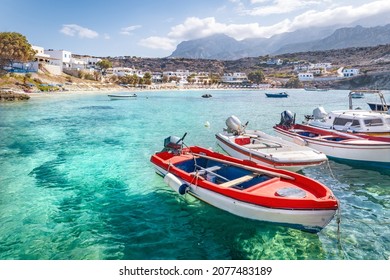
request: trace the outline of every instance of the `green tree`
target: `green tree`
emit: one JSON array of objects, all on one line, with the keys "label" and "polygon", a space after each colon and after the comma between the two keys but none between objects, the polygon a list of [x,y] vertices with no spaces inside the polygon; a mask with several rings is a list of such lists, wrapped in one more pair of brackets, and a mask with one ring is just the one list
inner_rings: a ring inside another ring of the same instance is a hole
[{"label": "green tree", "polygon": [[218,83],[222,80],[221,79],[220,75],[216,74],[210,74],[209,77],[211,83],[214,84]]},{"label": "green tree", "polygon": [[5,66],[9,66],[16,62],[27,62],[33,60],[35,53],[25,36],[19,33],[13,32],[0,32],[0,73],[3,71]]},{"label": "green tree", "polygon": [[130,76],[129,77],[131,81],[130,83],[134,85],[132,86],[136,86],[139,82],[139,77],[135,74],[134,74]]},{"label": "green tree", "polygon": [[299,79],[297,78],[299,77],[293,77],[291,78],[286,82],[285,87],[288,88],[299,88],[303,87],[303,85]]},{"label": "green tree", "polygon": [[95,64],[101,69],[103,74],[105,74],[107,69],[112,67],[112,62],[106,59],[104,59],[100,61]]},{"label": "green tree", "polygon": [[149,85],[151,85],[152,81],[152,77],[151,73],[147,72],[146,72],[143,77],[143,83]]},{"label": "green tree", "polygon": [[265,79],[265,78],[264,74],[262,70],[255,70],[257,71],[251,72],[248,74],[248,79],[254,83],[258,84],[262,83]]},{"label": "green tree", "polygon": [[196,75],[194,74],[192,74],[187,77],[187,82],[191,84],[193,84],[195,80]]}]

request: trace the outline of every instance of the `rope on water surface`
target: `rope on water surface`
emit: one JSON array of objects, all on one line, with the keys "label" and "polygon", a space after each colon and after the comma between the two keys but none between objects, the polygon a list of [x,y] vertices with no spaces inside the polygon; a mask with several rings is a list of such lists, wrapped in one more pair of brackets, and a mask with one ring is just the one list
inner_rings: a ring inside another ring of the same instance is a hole
[{"label": "rope on water surface", "polygon": [[334,179],[336,179],[336,177],[334,175],[330,166],[329,160],[327,160],[327,165],[330,172],[331,177]]},{"label": "rope on water surface", "polygon": [[[337,232],[337,239],[338,243],[342,249],[341,240],[341,232],[340,228],[341,220],[341,210],[340,201],[339,199],[335,197],[335,198],[337,202],[338,208],[336,214]],[[334,175],[330,166],[329,160],[327,160],[327,166],[330,172],[331,177],[334,179],[336,179],[336,177]]]}]

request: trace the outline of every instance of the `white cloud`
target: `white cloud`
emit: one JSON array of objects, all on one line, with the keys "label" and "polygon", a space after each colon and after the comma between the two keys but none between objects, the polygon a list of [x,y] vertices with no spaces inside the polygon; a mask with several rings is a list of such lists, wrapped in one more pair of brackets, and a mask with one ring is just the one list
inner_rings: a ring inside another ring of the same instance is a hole
[{"label": "white cloud", "polygon": [[390,2],[387,0],[382,1],[377,1],[365,4],[358,7],[348,6],[337,7],[329,9],[322,11],[317,11],[311,10],[304,13],[295,17],[291,22],[291,29],[295,30],[303,27],[312,26],[326,26],[330,24],[346,24],[351,23],[357,20],[376,15],[388,13],[390,12]]},{"label": "white cloud", "polygon": [[[214,34],[223,33],[236,39],[241,40],[246,38],[269,37],[273,35],[291,31],[312,26],[323,26],[339,24],[347,24],[355,21],[359,19],[382,13],[390,12],[390,2],[387,0],[381,0],[361,5],[357,7],[349,6],[334,7],[321,11],[309,10],[291,19],[287,18],[273,25],[263,26],[258,23],[234,24],[226,24],[217,22],[214,17],[204,18],[191,17],[186,19],[183,23],[172,27],[167,37],[175,39],[179,41],[188,40],[206,37]],[[305,3],[315,3],[315,1],[305,0],[293,0],[298,6],[298,2]],[[291,2],[289,0],[277,0],[279,4]],[[258,2],[264,0],[252,0]]]},{"label": "white cloud", "polygon": [[[355,7],[351,5],[345,6],[336,6],[330,5],[328,9],[319,11],[312,9],[304,12],[290,19],[287,18],[272,25],[260,25],[258,22],[242,24],[227,24],[218,22],[214,17],[203,18],[193,17],[189,17],[181,24],[173,26],[166,37],[150,37],[141,41],[140,44],[146,47],[157,49],[173,50],[176,43],[186,40],[198,39],[216,34],[225,34],[238,40],[250,38],[270,37],[277,34],[294,31],[302,28],[328,26],[328,25],[347,24],[354,22],[359,19],[381,14],[384,15],[390,13],[390,1],[386,0],[379,0]],[[297,5],[313,5],[319,1],[313,0],[292,0]],[[273,2],[279,5],[286,4],[285,11],[294,9],[288,4],[291,0],[278,0]],[[258,3],[268,1],[266,0],[252,0],[253,3]],[[325,0],[321,2],[331,3],[331,0]]]},{"label": "white cloud", "polygon": [[110,39],[110,35],[106,33],[103,35],[104,39],[109,40]]},{"label": "white cloud", "polygon": [[121,29],[120,33],[124,35],[130,35],[133,33],[131,32],[142,27],[141,25],[133,25],[135,26],[130,26],[122,28]]},{"label": "white cloud", "polygon": [[171,28],[171,32],[168,33],[168,37],[171,38],[183,40],[190,39],[206,37],[218,33],[223,33],[223,29],[225,29],[226,25],[221,23],[217,23],[214,17],[210,17],[202,19],[195,17],[191,17],[186,19],[184,23],[175,26]]},{"label": "white cloud", "polygon": [[[265,16],[275,14],[284,14],[288,13],[304,8],[321,4],[328,1],[308,0],[277,0],[273,1],[261,0],[252,0],[251,2],[254,4],[261,4],[261,6],[257,6],[253,8],[248,10],[244,10],[242,13],[254,16]],[[264,4],[268,2],[272,2],[273,3]]]},{"label": "white cloud", "polygon": [[261,26],[257,23],[239,24],[225,24],[216,22],[215,18],[211,17],[202,19],[194,17],[185,19],[185,23],[174,26],[168,34],[168,38],[172,38],[179,41],[196,39],[205,37],[216,34],[225,34],[238,40],[241,40],[247,38],[264,37],[268,37],[278,33],[280,33],[288,31],[288,27],[289,21],[283,21],[271,26]]},{"label": "white cloud", "polygon": [[170,51],[175,49],[177,42],[176,40],[171,39],[164,37],[152,36],[145,39],[140,40],[139,45],[153,49],[160,49]]},{"label": "white cloud", "polygon": [[99,35],[97,32],[87,28],[74,24],[64,24],[61,29],[60,32],[68,36],[72,36],[72,37],[76,35],[81,38],[88,38],[90,39],[98,37]]}]

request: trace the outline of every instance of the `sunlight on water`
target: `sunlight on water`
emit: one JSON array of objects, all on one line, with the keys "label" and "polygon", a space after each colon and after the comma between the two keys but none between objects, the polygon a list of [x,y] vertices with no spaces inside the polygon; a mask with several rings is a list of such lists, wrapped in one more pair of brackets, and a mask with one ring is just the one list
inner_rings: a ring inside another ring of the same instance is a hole
[{"label": "sunlight on water", "polygon": [[317,106],[323,105],[327,111],[347,107],[347,91],[311,92],[297,90],[289,92],[290,96],[287,100],[268,100],[262,91],[215,91],[212,98],[202,99],[200,91],[140,92],[136,100],[124,100],[110,101],[105,94],[63,95],[32,99],[24,103],[0,104],[0,255],[0,259],[234,259],[271,259],[291,260],[318,259],[388,259],[390,255],[390,210],[390,175],[385,172],[330,162],[330,170],[327,166],[305,169],[303,173],[329,186],[340,200],[341,208],[340,232],[335,218],[320,234],[312,234],[289,228],[240,218],[189,197],[181,197],[164,184],[162,178],[156,175],[149,160],[153,153],[162,149],[163,139],[171,135],[181,136],[187,131],[186,144],[203,146],[218,150],[214,135],[225,127],[225,119],[234,113],[244,123],[249,120],[248,128],[259,129],[272,134],[272,126],[278,122],[282,111],[290,110],[296,113],[299,121]]}]

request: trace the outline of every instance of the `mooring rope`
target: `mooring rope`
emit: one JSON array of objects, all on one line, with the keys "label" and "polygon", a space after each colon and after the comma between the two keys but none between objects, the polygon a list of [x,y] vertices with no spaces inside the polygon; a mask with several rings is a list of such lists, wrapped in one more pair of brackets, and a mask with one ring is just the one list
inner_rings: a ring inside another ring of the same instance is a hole
[{"label": "mooring rope", "polygon": [[[341,242],[341,206],[340,201],[336,196],[335,198],[337,202],[338,206],[338,208],[336,214],[337,232],[337,241],[340,248],[342,252],[346,255]],[[329,160],[327,160],[327,166],[329,170],[331,176],[335,181],[336,179],[336,177],[335,177],[330,165]]]},{"label": "mooring rope", "polygon": [[330,166],[329,160],[327,160],[327,165],[329,169],[331,177],[334,179],[336,179],[336,177],[334,175]]}]

